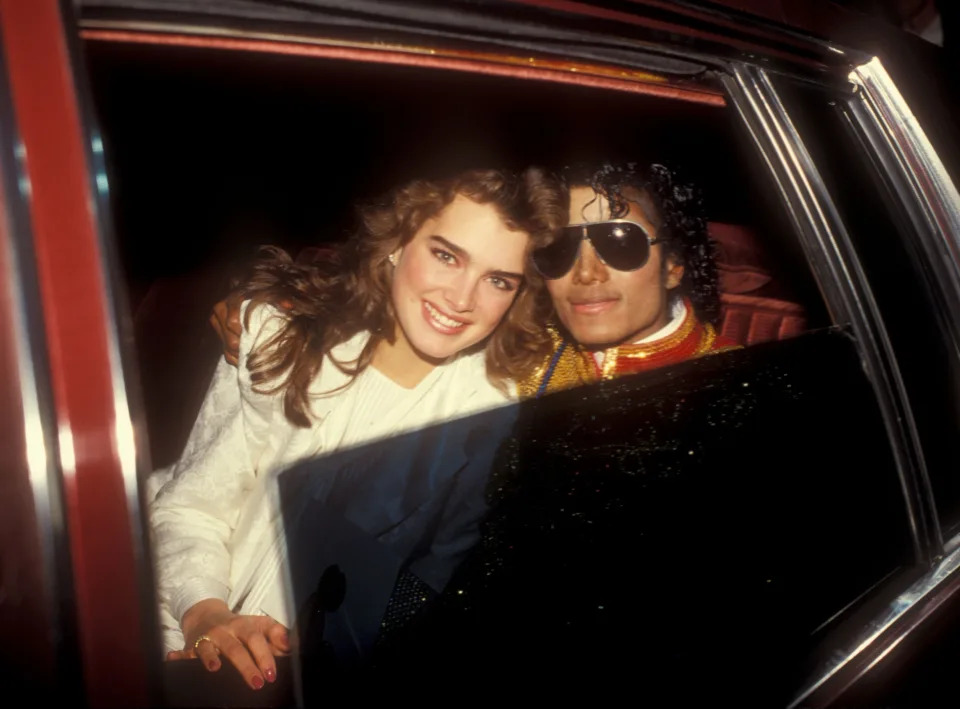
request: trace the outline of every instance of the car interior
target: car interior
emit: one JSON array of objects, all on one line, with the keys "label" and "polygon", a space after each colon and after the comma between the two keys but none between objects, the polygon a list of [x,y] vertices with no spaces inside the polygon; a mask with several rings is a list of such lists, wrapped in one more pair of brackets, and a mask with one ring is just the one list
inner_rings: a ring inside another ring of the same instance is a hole
[{"label": "car interior", "polygon": [[[601,89],[423,68],[206,49],[158,47],[87,41],[85,54],[108,164],[123,285],[132,315],[154,468],[174,462],[185,440],[220,348],[207,322],[211,309],[266,243],[294,252],[346,238],[353,226],[355,201],[375,199],[393,185],[412,178],[476,166],[558,166],[588,160],[664,162],[702,190],[710,233],[716,244],[723,308],[717,331],[745,345],[786,338],[831,324],[805,260],[766,187],[755,177],[756,159],[745,145],[729,106]],[[699,83],[719,95],[705,75]]]}]

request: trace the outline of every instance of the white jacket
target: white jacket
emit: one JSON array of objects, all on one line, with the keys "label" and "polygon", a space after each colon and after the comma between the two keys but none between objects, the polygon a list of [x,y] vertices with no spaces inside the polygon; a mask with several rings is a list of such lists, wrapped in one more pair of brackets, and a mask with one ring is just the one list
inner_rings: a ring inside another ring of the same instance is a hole
[{"label": "white jacket", "polygon": [[[292,628],[292,613],[282,571],[285,549],[276,480],[278,474],[297,462],[504,405],[512,400],[492,386],[487,379],[483,353],[462,356],[436,368],[414,389],[404,389],[370,366],[346,389],[327,396],[347,379],[327,358],[311,388],[315,424],[309,428],[297,428],[283,416],[281,396],[254,392],[246,364],[252,349],[274,334],[283,323],[283,314],[266,306],[255,309],[241,338],[239,366],[219,364],[181,458],[172,468],[154,474],[162,485],[150,507],[165,650],[184,647],[178,623],[189,607],[206,598],[220,598],[239,614],[268,614]],[[332,350],[339,362],[357,358],[369,336],[363,332]]]}]

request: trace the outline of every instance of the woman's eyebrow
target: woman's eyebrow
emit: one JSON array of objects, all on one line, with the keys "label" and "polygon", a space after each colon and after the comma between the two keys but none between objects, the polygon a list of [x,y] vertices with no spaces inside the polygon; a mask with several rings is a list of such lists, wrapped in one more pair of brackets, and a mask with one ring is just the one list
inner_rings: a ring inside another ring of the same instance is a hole
[{"label": "woman's eyebrow", "polygon": [[445,248],[453,252],[457,256],[463,260],[470,262],[470,256],[468,252],[459,246],[451,242],[445,238],[439,235],[433,235],[430,237],[431,241],[437,242]]},{"label": "woman's eyebrow", "polygon": [[494,271],[490,272],[489,276],[490,275],[507,279],[515,279],[519,281],[522,281],[524,277],[523,274],[506,271],[498,270]]},{"label": "woman's eyebrow", "polygon": [[[430,240],[441,245],[452,252],[459,258],[464,261],[469,263],[471,259],[469,252],[439,235],[430,235]],[[518,273],[501,270],[490,271],[490,275],[504,278],[513,279],[522,281],[524,277],[522,273]]]}]

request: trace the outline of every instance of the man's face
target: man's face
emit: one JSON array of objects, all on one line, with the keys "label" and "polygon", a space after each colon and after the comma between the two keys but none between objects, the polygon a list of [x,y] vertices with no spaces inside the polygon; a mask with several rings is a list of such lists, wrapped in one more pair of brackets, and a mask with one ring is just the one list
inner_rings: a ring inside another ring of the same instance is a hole
[{"label": "man's face", "polygon": [[[634,271],[618,271],[604,264],[588,240],[581,242],[579,254],[571,270],[562,277],[546,281],[559,319],[574,338],[585,347],[598,348],[636,342],[665,326],[670,321],[668,291],[678,285],[684,269],[670,259],[665,263],[661,244],[653,244],[647,264]],[[605,221],[611,218],[608,201],[588,187],[575,187],[570,190],[569,224]],[[638,204],[630,200],[629,212],[621,217],[636,222],[645,228],[650,235],[656,235],[656,229]]]}]

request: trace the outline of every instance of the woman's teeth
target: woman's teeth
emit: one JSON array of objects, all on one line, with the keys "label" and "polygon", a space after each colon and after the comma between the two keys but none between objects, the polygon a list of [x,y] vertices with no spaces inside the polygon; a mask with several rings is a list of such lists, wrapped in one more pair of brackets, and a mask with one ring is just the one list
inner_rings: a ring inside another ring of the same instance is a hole
[{"label": "woman's teeth", "polygon": [[462,327],[465,323],[461,321],[455,320],[446,316],[435,308],[430,303],[425,301],[425,305],[432,318],[445,327],[452,328]]}]

